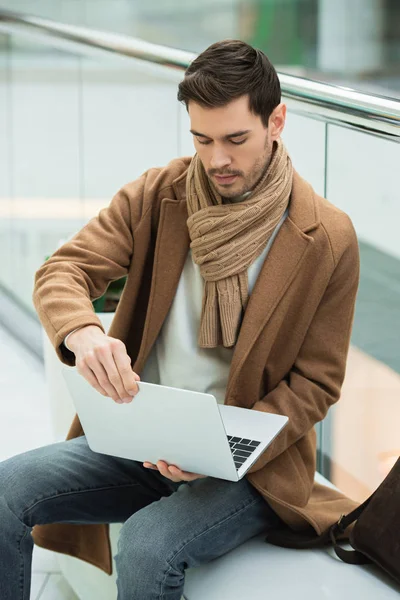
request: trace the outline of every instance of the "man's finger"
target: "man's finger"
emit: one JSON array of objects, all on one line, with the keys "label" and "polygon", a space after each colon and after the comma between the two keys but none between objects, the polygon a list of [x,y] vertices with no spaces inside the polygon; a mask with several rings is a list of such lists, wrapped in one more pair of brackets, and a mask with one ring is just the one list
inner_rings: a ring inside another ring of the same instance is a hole
[{"label": "man's finger", "polygon": [[[105,391],[107,396],[111,398],[115,401],[119,400],[119,396],[117,390],[113,386],[109,380],[108,376],[103,366],[97,358],[93,352],[89,352],[86,358],[86,364],[96,379],[99,387]],[[81,367],[81,373],[83,370]]]},{"label": "man's finger", "polygon": [[160,473],[165,477],[176,483],[182,481],[182,479],[178,476],[173,475],[169,470],[167,463],[163,461],[159,461],[157,462],[157,466],[158,468]]},{"label": "man's finger", "polygon": [[131,364],[131,360],[126,351],[126,346],[121,342],[119,344],[117,339],[112,348],[113,357],[119,373],[123,387],[128,393],[128,394],[133,396],[137,394],[139,390],[137,385],[137,381],[140,381],[140,377],[132,370]]},{"label": "man's finger", "polygon": [[[124,386],[119,370],[112,352],[114,348],[108,346],[97,349],[97,357],[103,368],[110,383],[116,390],[118,398],[124,401],[131,400],[132,398]],[[118,340],[114,341],[118,343]],[[129,360],[127,356],[127,360]]]},{"label": "man's finger", "polygon": [[192,481],[200,478],[204,478],[207,476],[199,474],[190,472],[186,472],[181,470],[177,467],[173,465],[170,465],[169,468],[170,473],[174,475],[174,477],[178,477],[181,479],[179,480],[188,481]]},{"label": "man's finger", "polygon": [[79,367],[77,363],[77,369],[80,375],[86,379],[94,389],[95,389],[104,396],[108,396],[107,391],[101,387],[96,377],[91,369],[83,361],[79,365]]}]

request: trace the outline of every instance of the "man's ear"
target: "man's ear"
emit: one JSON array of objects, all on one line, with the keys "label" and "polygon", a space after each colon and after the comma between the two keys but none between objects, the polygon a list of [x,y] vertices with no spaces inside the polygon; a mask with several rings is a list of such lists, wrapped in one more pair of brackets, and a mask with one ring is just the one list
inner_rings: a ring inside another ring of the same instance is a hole
[{"label": "man's ear", "polygon": [[272,141],[276,141],[280,137],[285,125],[287,108],[284,103],[280,103],[273,111],[270,116],[269,123],[270,136]]}]

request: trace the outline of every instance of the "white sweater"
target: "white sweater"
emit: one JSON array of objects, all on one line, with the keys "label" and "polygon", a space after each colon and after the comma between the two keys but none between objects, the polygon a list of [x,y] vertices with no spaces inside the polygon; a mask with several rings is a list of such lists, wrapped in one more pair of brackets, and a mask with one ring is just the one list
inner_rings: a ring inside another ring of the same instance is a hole
[{"label": "white sweater", "polygon": [[[197,341],[201,314],[204,283],[199,267],[193,261],[191,251],[189,251],[172,305],[158,337],[152,349],[141,375],[141,380],[168,386],[213,394],[219,403],[224,403],[225,392],[229,374],[233,350],[221,347],[213,348],[199,348]],[[277,226],[263,252],[248,269],[249,296],[252,291],[259,273],[275,238],[287,215],[287,210]]]}]

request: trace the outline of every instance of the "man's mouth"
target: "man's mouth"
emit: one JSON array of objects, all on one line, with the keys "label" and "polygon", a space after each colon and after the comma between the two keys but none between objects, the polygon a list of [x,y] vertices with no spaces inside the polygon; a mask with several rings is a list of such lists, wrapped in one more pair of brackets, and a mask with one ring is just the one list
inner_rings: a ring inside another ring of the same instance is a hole
[{"label": "man's mouth", "polygon": [[215,178],[218,184],[225,185],[231,184],[235,181],[238,176],[236,175],[214,175]]}]

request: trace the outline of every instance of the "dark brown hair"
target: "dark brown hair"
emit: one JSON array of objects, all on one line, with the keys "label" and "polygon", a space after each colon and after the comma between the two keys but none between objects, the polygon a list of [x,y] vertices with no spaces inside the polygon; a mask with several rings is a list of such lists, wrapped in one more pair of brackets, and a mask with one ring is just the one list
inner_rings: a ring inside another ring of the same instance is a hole
[{"label": "dark brown hair", "polygon": [[200,54],[188,67],[183,80],[178,86],[178,100],[188,107],[191,100],[205,107],[221,107],[244,95],[249,94],[249,108],[252,113],[260,116],[265,127],[267,127],[269,118],[272,112],[281,101],[281,92],[280,83],[275,69],[263,52],[240,40],[225,40],[213,44]]}]

